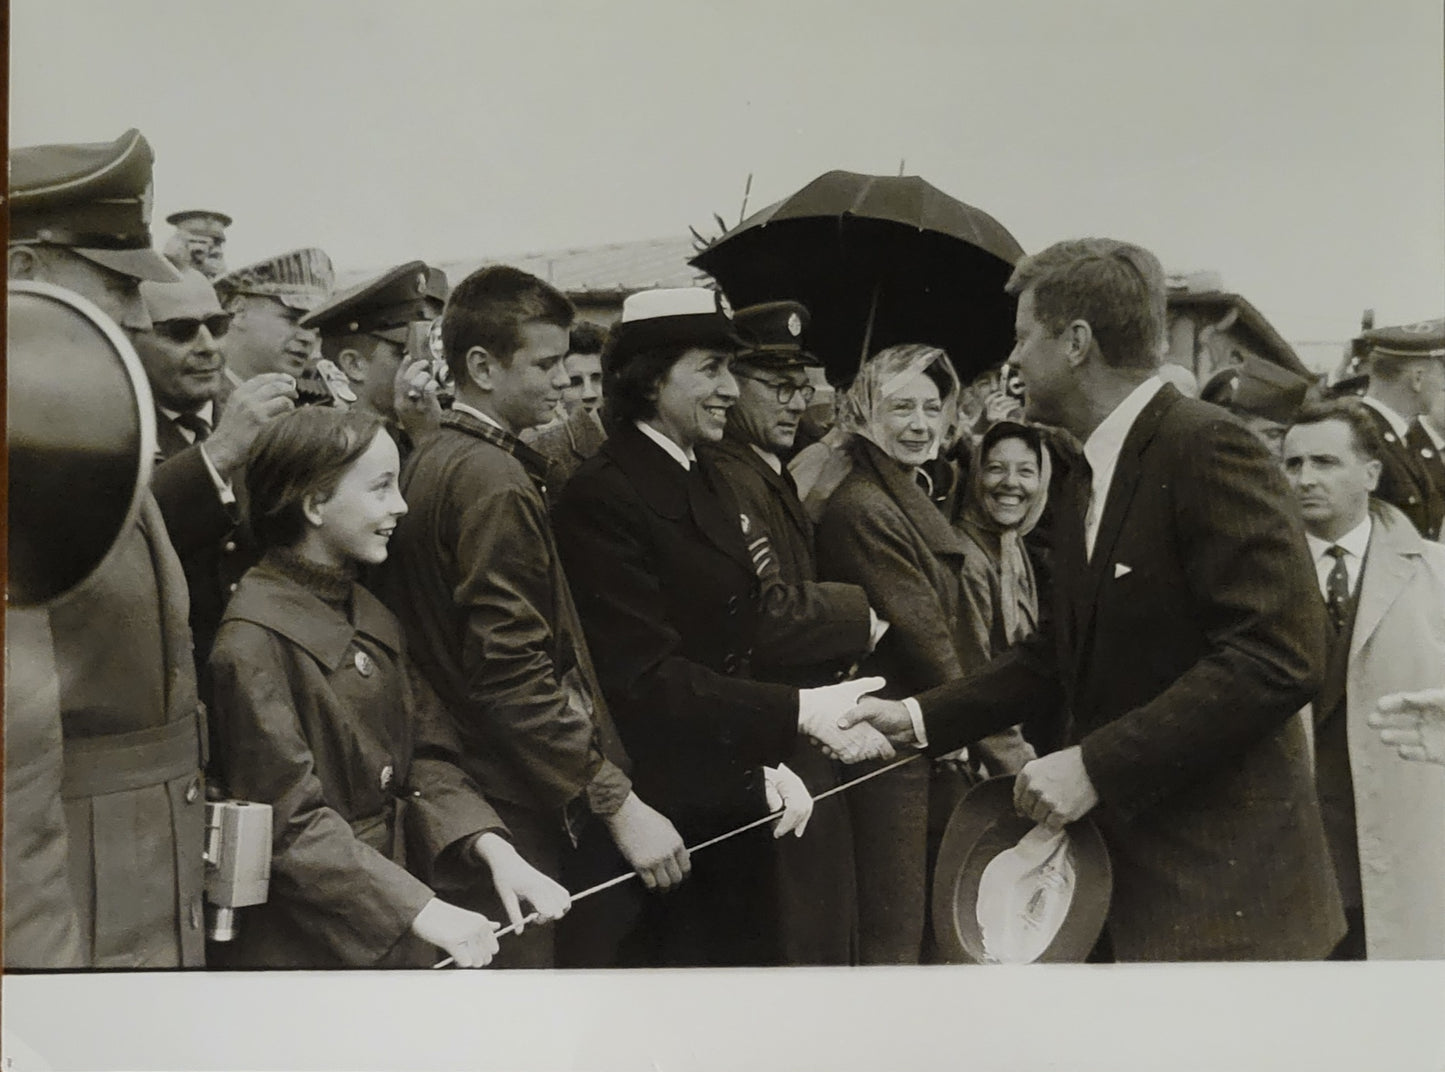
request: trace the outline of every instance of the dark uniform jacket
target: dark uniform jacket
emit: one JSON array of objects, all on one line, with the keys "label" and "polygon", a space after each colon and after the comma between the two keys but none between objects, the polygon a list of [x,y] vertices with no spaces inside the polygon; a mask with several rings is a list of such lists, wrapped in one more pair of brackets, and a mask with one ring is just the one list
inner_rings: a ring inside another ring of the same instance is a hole
[{"label": "dark uniform jacket", "polygon": [[1402,510],[1425,539],[1438,540],[1445,515],[1445,492],[1433,482],[1425,457],[1420,457],[1420,448],[1397,435],[1386,416],[1366,403],[1364,408],[1374,423],[1380,438],[1382,469],[1374,496]]},{"label": "dark uniform jacket", "polygon": [[273,806],[273,851],[268,902],[241,910],[239,938],[227,962],[254,967],[427,966],[434,951],[410,934],[410,924],[438,888],[490,881],[483,868],[468,868],[462,844],[489,830],[504,831],[499,818],[457,764],[456,744],[430,693],[407,673],[401,630],[387,609],[359,584],[337,602],[327,602],[289,560],[270,555],[246,575],[226,612],[211,659],[216,691],[215,715],[225,777],[235,797]]},{"label": "dark uniform jacket", "polygon": [[[557,536],[603,687],[630,758],[638,794],[670,819],[690,845],[767,814],[763,766],[788,760],[797,743],[797,690],[751,679],[762,589],[741,532],[738,511],[705,461],[686,469],[635,426],[618,430],[569,482],[555,511]],[[647,966],[774,964],[778,959],[775,857],[766,831],[756,831],[694,856],[692,876],[677,890],[647,898],[622,963]]]},{"label": "dark uniform jacket", "polygon": [[70,853],[70,874],[86,964],[96,967],[152,968],[201,966],[204,960],[203,879],[204,796],[201,774],[204,748],[203,715],[197,699],[184,578],[154,499],[146,498],[139,521],[119,542],[100,572],[50,610],[59,714],[64,737],[63,794]]},{"label": "dark uniform jacket", "polygon": [[554,540],[537,474],[541,466],[533,453],[514,438],[462,411],[445,414],[441,428],[418,446],[403,474],[402,489],[411,509],[399,524],[379,583],[381,593],[400,620],[416,662],[452,716],[463,747],[463,765],[489,796],[540,814],[559,835],[570,824],[568,809],[581,806],[603,816],[616,811],[632,788],[622,768],[627,763],[599,687]]},{"label": "dark uniform jacket", "polygon": [[1445,505],[1445,456],[1421,423],[1421,419],[1417,417],[1409,426],[1406,437],[1406,446],[1413,454],[1429,479],[1433,494],[1441,503]]},{"label": "dark uniform jacket", "polygon": [[[867,595],[855,585],[818,581],[812,527],[786,469],[776,472],[729,427],[722,441],[699,451],[712,463],[742,514],[741,525],[763,587],[754,671],[759,678],[807,687],[831,683],[866,654],[871,631]],[[839,797],[818,802],[804,838],[778,840],[780,938],[783,963],[844,965],[856,962],[856,900],[852,828],[845,799]],[[786,762],[815,795],[839,785],[838,767],[808,740],[800,738]]]},{"label": "dark uniform jacket", "polygon": [[617,432],[569,483],[555,512],[558,540],[603,687],[634,768],[638,794],[668,815],[685,835],[722,832],[729,823],[766,815],[760,767],[777,763],[792,752],[797,732],[797,690],[751,680],[762,589],[743,538],[736,508],[719,494],[715,477],[702,462],[689,472],[640,431],[630,427]]},{"label": "dark uniform jacket", "polygon": [[1295,715],[1322,682],[1327,627],[1312,563],[1277,464],[1234,419],[1165,385],[1140,413],[1125,440],[1102,512],[1092,560],[1084,554],[1085,473],[1059,504],[1055,544],[1054,611],[1040,630],[975,677],[919,696],[932,752],[946,751],[991,729],[1037,712],[1054,713],[1063,744],[1077,744],[1101,803],[1090,814],[1102,830],[1112,858],[1113,892],[1107,927],[1120,960],[1309,959],[1327,955],[1345,930],[1314,789],[1304,723]]},{"label": "dark uniform jacket", "polygon": [[594,455],[606,439],[606,434],[596,419],[580,408],[560,424],[541,433],[532,441],[531,446],[544,460],[543,479],[549,504],[555,504],[567,482],[583,462]]}]

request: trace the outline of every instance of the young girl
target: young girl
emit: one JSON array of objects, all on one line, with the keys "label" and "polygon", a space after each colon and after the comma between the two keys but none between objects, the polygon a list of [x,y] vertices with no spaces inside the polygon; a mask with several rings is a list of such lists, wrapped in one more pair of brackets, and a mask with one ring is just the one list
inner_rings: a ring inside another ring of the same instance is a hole
[{"label": "young girl", "polygon": [[398,488],[398,452],[377,417],[310,406],[276,420],[256,439],[244,478],[250,525],[266,556],[244,576],[225,613],[212,655],[221,772],[232,796],[273,806],[273,851],[269,900],[242,913],[239,937],[224,960],[238,967],[420,967],[436,961],[438,946],[465,968],[486,965],[499,947],[489,919],[440,900],[432,889],[478,882],[483,862],[514,924],[522,921],[520,901],[527,901],[545,923],[567,912],[567,891],[525,862],[506,839],[506,829],[473,783],[454,764],[456,745],[445,715],[420,679],[408,674],[400,626],[378,600],[356,582],[357,567],[385,560],[390,534],[407,508]]}]

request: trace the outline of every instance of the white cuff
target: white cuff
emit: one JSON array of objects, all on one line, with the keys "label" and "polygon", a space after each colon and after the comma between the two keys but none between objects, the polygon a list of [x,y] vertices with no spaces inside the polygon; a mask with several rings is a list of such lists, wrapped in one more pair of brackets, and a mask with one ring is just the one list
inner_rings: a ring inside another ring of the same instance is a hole
[{"label": "white cuff", "polygon": [[928,742],[920,705],[914,697],[907,697],[901,701],[909,713],[917,743],[920,748],[927,748]]},{"label": "white cuff", "polygon": [[203,443],[199,449],[207,470],[215,486],[222,504],[230,506],[237,502],[231,483],[223,480],[211,459]]}]

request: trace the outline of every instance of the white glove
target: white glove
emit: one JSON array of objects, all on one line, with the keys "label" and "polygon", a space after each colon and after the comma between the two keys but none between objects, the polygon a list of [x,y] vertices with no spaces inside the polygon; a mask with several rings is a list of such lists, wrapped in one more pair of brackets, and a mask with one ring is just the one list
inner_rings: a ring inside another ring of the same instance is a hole
[{"label": "white glove", "polygon": [[799,729],[831,756],[849,764],[865,760],[894,758],[894,751],[888,740],[870,725],[863,723],[846,730],[839,728],[838,719],[856,705],[860,697],[884,687],[887,681],[880,677],[869,677],[822,687],[799,690]]},{"label": "white glove", "polygon": [[782,809],[783,813],[774,825],[774,838],[780,838],[791,830],[797,838],[802,836],[813,811],[813,800],[806,786],[798,776],[782,763],[775,767],[764,767],[766,798],[770,812]]}]

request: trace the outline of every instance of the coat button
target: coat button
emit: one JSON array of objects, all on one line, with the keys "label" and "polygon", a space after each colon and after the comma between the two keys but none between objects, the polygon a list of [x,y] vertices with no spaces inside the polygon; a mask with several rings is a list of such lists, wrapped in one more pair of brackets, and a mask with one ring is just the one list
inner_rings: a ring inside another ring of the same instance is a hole
[{"label": "coat button", "polygon": [[223,549],[227,553],[233,553],[237,550],[237,545],[235,541],[229,540],[224,545]]},{"label": "coat button", "polygon": [[363,651],[358,651],[354,658],[354,664],[357,671],[362,677],[370,677],[374,671],[375,665],[372,659]]},{"label": "coat button", "polygon": [[238,587],[238,583],[234,582],[228,585],[229,592],[234,593]]},{"label": "coat button", "polygon": [[198,799],[200,792],[199,778],[193,778],[185,792],[185,801],[189,804],[193,803]]}]

